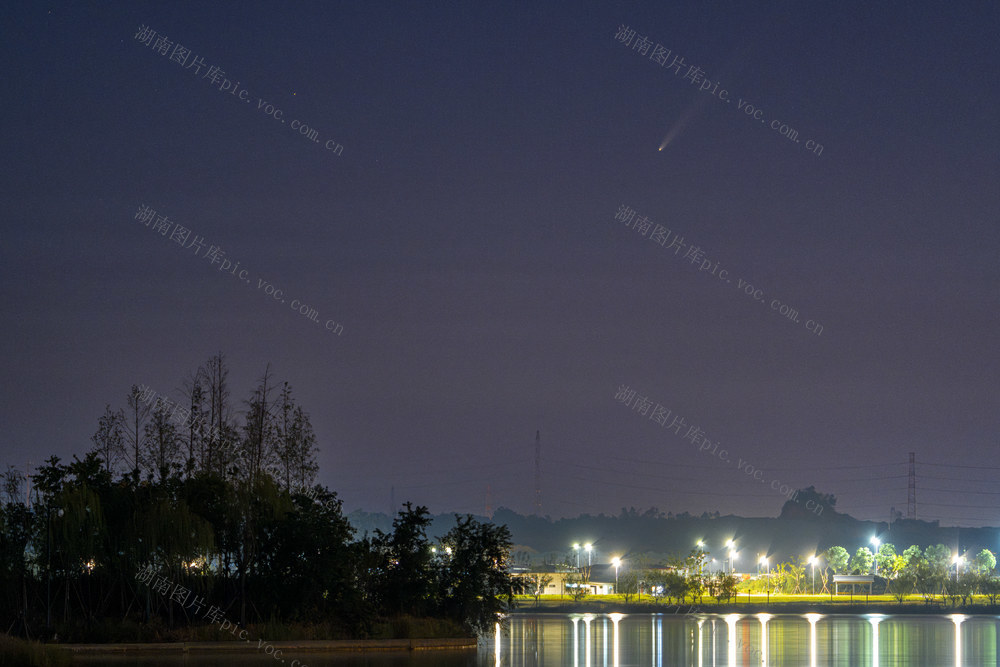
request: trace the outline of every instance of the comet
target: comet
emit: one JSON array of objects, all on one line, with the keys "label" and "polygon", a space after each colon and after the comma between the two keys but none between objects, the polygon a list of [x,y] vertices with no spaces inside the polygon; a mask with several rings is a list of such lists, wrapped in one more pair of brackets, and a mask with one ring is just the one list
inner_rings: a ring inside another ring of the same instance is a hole
[{"label": "comet", "polygon": [[[697,99],[684,110],[679,116],[664,138],[659,147],[660,153],[666,147],[672,143],[687,126],[695,114],[701,110],[710,99],[716,99],[711,95],[700,95],[700,99]],[[729,72],[733,64],[738,61],[738,56],[734,56],[722,69],[722,72]],[[721,72],[719,76],[724,76]]]},{"label": "comet", "polygon": [[707,95],[696,100],[683,111],[669,130],[660,145],[658,150],[662,152],[686,127],[694,116],[705,104],[710,99]]}]

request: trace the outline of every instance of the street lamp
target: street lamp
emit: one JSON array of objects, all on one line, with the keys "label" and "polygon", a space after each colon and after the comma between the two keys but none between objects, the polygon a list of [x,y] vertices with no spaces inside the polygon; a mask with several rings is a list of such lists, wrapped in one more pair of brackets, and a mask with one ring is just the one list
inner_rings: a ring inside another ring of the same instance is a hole
[{"label": "street lamp", "polygon": [[620,558],[616,557],[612,559],[612,564],[615,568],[616,576],[616,580],[615,593],[618,594],[618,576],[619,568],[621,563]]},{"label": "street lamp", "polygon": [[578,571],[580,567],[580,557],[579,553],[580,545],[579,543],[573,543],[572,547],[576,553],[577,567]]},{"label": "street lamp", "polygon": [[875,552],[873,557],[874,569],[874,575],[877,576],[877,561],[878,553],[881,542],[877,537],[873,536],[870,541],[875,548]]},{"label": "street lamp", "polygon": [[957,580],[960,575],[960,567],[964,562],[965,558],[956,554],[952,560],[956,567],[955,579]]},{"label": "street lamp", "polygon": [[734,563],[736,556],[736,550],[729,550],[730,571],[730,575],[734,574]]},{"label": "street lamp", "polygon": [[698,548],[699,552],[699,576],[703,575],[703,564],[704,548],[705,544],[701,539],[695,544]]},{"label": "street lamp", "polygon": [[592,544],[587,543],[589,544],[584,545],[584,547],[587,553],[588,557],[588,567],[592,566],[591,565],[591,560]]},{"label": "street lamp", "polygon": [[815,568],[818,558],[814,555],[808,559],[808,563],[812,566],[812,593],[815,594]]},{"label": "street lamp", "polygon": [[770,591],[769,580],[769,573],[768,560],[767,556],[761,557],[761,562],[765,568],[766,579],[767,597],[767,601],[769,604],[769,595]]}]

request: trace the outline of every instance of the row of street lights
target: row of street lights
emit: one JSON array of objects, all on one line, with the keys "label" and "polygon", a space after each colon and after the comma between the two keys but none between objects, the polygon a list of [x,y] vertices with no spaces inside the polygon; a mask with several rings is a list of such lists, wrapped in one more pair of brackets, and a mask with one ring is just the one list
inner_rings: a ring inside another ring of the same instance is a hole
[{"label": "row of street lights", "polygon": [[[729,557],[728,559],[730,574],[734,574],[734,563],[737,554],[734,541],[730,539],[726,541],[725,546],[728,551]],[[815,591],[815,567],[819,560],[817,555],[809,556],[808,563],[812,569],[812,587]],[[766,574],[769,578],[769,560],[766,555],[759,558],[758,565],[763,565]],[[704,549],[705,545],[704,541],[699,540],[695,545],[700,549]],[[769,586],[768,588],[768,597],[769,595]],[[758,570],[758,576],[760,571]]]},{"label": "row of street lights", "polygon": [[[728,559],[725,561],[728,563],[729,573],[734,574],[734,562],[737,556],[737,552],[735,548],[735,542],[731,539],[726,541],[725,545],[724,545],[728,553]],[[706,546],[704,541],[700,540],[695,544],[700,550],[704,551],[705,546]]]},{"label": "row of street lights", "polygon": [[[724,545],[728,552],[729,557],[727,560],[730,574],[734,574],[734,565],[737,555],[734,541],[731,539],[726,541]],[[874,567],[874,576],[877,576],[878,557],[881,541],[876,535],[869,540],[874,547],[873,563]],[[818,556],[814,554],[808,558],[808,564],[811,568],[812,582],[812,588],[815,592],[815,570],[819,560]],[[954,555],[952,561],[956,568],[956,578],[959,574],[961,566],[966,562],[964,556]],[[763,565],[769,578],[769,560],[766,555],[759,558],[759,565]],[[612,561],[616,574],[616,590],[618,583],[618,573],[621,562],[620,558],[616,557]],[[587,543],[582,548],[587,551],[588,568],[591,564],[592,544]],[[577,568],[580,568],[580,552],[581,547],[580,543],[574,543],[573,547],[577,557]],[[695,544],[703,552],[706,545],[704,541],[700,540]],[[703,573],[699,571],[699,575]]]},{"label": "row of street lights", "polygon": [[[579,553],[581,546],[579,543],[573,543],[573,548],[576,553],[577,561],[577,569],[581,568],[580,567],[580,555]],[[592,544],[589,543],[583,546],[587,553],[588,567],[592,566],[591,565],[591,560]]]},{"label": "row of street lights", "polygon": [[[611,562],[615,569],[616,578],[615,583],[615,590],[617,593],[619,579],[618,575],[621,564],[621,559],[618,557],[614,557]],[[593,545],[589,543],[582,546],[587,554],[588,567],[591,567]],[[572,547],[576,553],[577,563],[577,569],[580,570],[580,553],[581,545],[578,543],[574,543]]]},{"label": "row of street lights", "polygon": [[[616,577],[615,582],[615,590],[617,593],[619,578],[619,569],[621,565],[621,559],[618,557],[614,557],[611,562],[615,569],[615,573]],[[582,546],[587,554],[588,567],[592,566],[591,565],[593,545],[588,543]],[[575,542],[572,546],[576,553],[577,561],[577,569],[580,570],[580,553],[581,545]]]},{"label": "row of street lights", "polygon": [[734,541],[730,539],[726,542],[725,546],[727,547],[729,556],[730,575],[734,574],[734,563],[736,556],[736,552],[735,545]]}]

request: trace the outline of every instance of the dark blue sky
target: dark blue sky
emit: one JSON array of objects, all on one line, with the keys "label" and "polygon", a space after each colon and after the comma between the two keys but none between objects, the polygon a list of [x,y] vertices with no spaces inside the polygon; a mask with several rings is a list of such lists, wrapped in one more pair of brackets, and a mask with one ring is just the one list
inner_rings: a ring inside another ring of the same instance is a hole
[{"label": "dark blue sky", "polygon": [[[0,463],[17,465],[85,452],[105,403],[120,406],[133,382],[167,393],[220,349],[229,359],[234,400],[247,398],[267,361],[309,411],[322,448],[320,481],[341,493],[348,508],[389,509],[390,492],[440,511],[482,511],[487,501],[525,512],[533,509],[534,433],[542,430],[542,512],[556,517],[654,505],[664,510],[775,516],[785,498],[770,487],[816,485],[859,518],[887,519],[890,505],[906,511],[906,453],[917,452],[919,518],[999,526],[1000,230],[999,9],[992,3],[668,3],[313,3],[256,3],[87,6],[41,2],[0,9],[3,240],[0,246],[3,363]],[[142,204],[204,239],[201,256],[133,219]],[[623,384],[686,420],[679,436],[614,397]],[[205,61],[199,74],[133,38],[143,24]],[[683,437],[693,425],[727,449],[727,460],[702,452]],[[203,256],[213,244],[247,272],[243,282]],[[725,100],[683,78],[691,65],[729,94]],[[646,234],[614,218],[623,204],[651,222]],[[677,254],[649,238],[658,224],[687,245]],[[202,75],[218,66],[238,94],[221,91]],[[684,259],[694,245],[726,275]],[[318,311],[317,323],[291,309],[292,298]],[[294,119],[316,130],[318,143],[290,128]],[[283,303],[257,288],[260,279],[282,290]],[[672,51],[664,67],[651,58],[657,44]],[[798,324],[779,315],[782,303],[800,312]],[[637,33],[628,45],[614,37],[622,25]],[[339,337],[323,329],[330,319],[344,327]],[[687,65],[678,75],[668,68],[676,55]],[[653,44],[644,55],[634,40],[644,35]],[[798,143],[781,135],[780,125],[795,129]]]}]

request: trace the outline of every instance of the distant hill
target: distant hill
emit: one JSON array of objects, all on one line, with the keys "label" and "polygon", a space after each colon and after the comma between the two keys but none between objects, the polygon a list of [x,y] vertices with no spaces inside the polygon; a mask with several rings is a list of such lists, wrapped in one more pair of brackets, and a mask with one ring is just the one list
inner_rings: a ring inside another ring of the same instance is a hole
[{"label": "distant hill", "polygon": [[[870,539],[875,535],[884,543],[893,543],[900,552],[912,543],[924,547],[941,543],[955,551],[975,553],[984,547],[995,552],[1000,544],[1000,529],[993,527],[971,528],[944,527],[935,522],[901,519],[891,522],[861,521],[834,510],[836,499],[809,489],[800,490],[799,502],[787,501],[778,518],[709,514],[701,516],[664,514],[655,509],[639,512],[630,508],[617,516],[591,515],[560,519],[519,514],[506,508],[496,509],[492,522],[506,524],[511,531],[519,563],[530,561],[535,564],[566,562],[574,564],[577,552],[585,562],[585,551],[574,552],[572,544],[593,544],[591,556],[594,563],[605,563],[615,556],[646,561],[651,564],[672,555],[687,555],[700,540],[716,563],[713,568],[721,568],[727,557],[725,543],[733,539],[737,552],[735,566],[736,571],[754,571],[760,556],[767,555],[771,563],[810,556],[837,544],[852,554],[860,547],[870,545]],[[392,519],[384,514],[354,512],[347,517],[360,533],[376,529],[391,531]],[[825,503],[821,514],[806,510],[804,500],[812,498]],[[454,514],[436,515],[434,526],[449,526]]]}]

